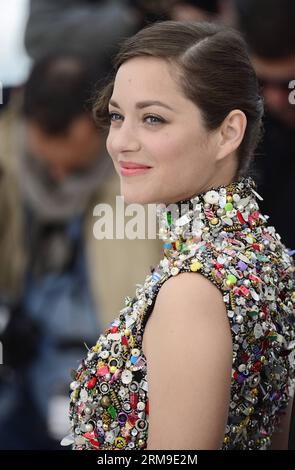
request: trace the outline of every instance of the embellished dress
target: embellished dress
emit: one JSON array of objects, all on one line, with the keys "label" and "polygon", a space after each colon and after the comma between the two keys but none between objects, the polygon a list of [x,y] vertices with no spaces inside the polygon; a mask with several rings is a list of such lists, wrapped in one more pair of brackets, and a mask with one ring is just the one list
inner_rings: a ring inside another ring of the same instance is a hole
[{"label": "embellished dress", "polygon": [[282,242],[274,227],[268,225],[267,218],[260,213],[258,200],[263,198],[255,191],[256,185],[251,176],[240,178],[228,185],[210,189],[188,200],[179,202],[173,207],[158,206],[159,234],[164,242],[164,257],[146,278],[142,285],[137,285],[135,297],[125,299],[125,305],[88,353],[74,373],[71,385],[70,408],[71,434],[64,438],[62,445],[71,445],[74,450],[136,450],[145,449],[147,445],[149,418],[149,403],[146,359],[142,347],[144,328],[152,311],[159,289],[166,280],[183,272],[198,272],[210,280],[222,293],[232,334],[233,350],[230,405],[221,450],[242,449],[269,449],[272,435],[278,426],[294,387],[295,365],[294,265],[290,252]]}]

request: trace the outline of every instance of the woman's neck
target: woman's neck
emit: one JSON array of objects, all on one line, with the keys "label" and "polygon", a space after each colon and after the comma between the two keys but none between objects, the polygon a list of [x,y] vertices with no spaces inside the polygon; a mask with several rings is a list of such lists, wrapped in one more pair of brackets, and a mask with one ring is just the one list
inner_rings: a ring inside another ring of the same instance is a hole
[{"label": "woman's neck", "polygon": [[227,185],[223,185],[216,187],[212,187],[208,190],[198,194],[192,198],[183,200],[168,206],[159,206],[159,236],[164,242],[164,253],[171,255],[171,252],[184,250],[188,245],[211,240],[218,236],[222,232],[232,233],[246,229],[250,232],[254,227],[265,223],[268,220],[260,214],[258,204],[256,199],[262,199],[260,195],[255,191],[256,185],[254,181],[251,177],[241,177]]}]

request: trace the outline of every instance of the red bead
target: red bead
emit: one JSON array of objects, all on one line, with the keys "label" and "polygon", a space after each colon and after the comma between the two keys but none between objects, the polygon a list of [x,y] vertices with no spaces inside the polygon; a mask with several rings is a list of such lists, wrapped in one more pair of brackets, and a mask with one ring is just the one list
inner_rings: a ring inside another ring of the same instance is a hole
[{"label": "red bead", "polygon": [[259,372],[261,370],[262,364],[260,361],[258,361],[254,363],[252,367],[252,370],[255,372]]},{"label": "red bead", "polygon": [[88,390],[89,389],[90,389],[94,388],[95,384],[96,386],[97,378],[95,377],[91,378],[87,383]]},{"label": "red bead", "polygon": [[259,277],[254,275],[251,273],[250,273],[248,277],[250,277],[248,278],[254,281],[254,282],[261,283],[262,281]]},{"label": "red bead", "polygon": [[263,340],[261,344],[261,349],[263,353],[268,347],[269,345],[269,342],[266,340]]},{"label": "red bead", "polygon": [[250,293],[249,289],[244,286],[240,286],[239,289],[240,292],[246,297],[250,296],[249,295],[249,291]]},{"label": "red bead", "polygon": [[223,265],[220,263],[216,261],[215,264],[216,269],[220,269],[223,268]]},{"label": "red bead", "polygon": [[91,444],[93,448],[97,448],[99,447],[99,443],[96,438],[95,435],[96,434],[92,431],[93,432],[86,432],[84,435],[84,436]]},{"label": "red bead", "polygon": [[133,409],[136,409],[138,401],[138,394],[134,392],[131,392],[130,395],[130,404]]},{"label": "red bead", "polygon": [[264,305],[263,308],[264,318],[267,319],[268,315],[268,309],[267,305]]},{"label": "red bead", "polygon": [[237,211],[237,217],[239,221],[242,225],[246,224],[246,222],[242,215],[240,211]]},{"label": "red bead", "polygon": [[249,358],[249,354],[245,352],[243,352],[242,356],[244,364],[245,363],[247,363]]},{"label": "red bead", "polygon": [[128,340],[126,336],[122,336],[121,342],[123,345],[128,347]]},{"label": "red bead", "polygon": [[99,444],[97,440],[95,439],[90,439],[90,442],[93,448],[97,449],[99,448]]},{"label": "red bead", "polygon": [[118,330],[118,326],[113,326],[110,330],[111,333],[116,333]]},{"label": "red bead", "polygon": [[106,365],[104,366],[99,369],[98,370],[96,374],[96,375],[100,377],[104,376],[109,373],[109,367]]},{"label": "red bead", "polygon": [[252,246],[255,251],[262,251],[260,249],[260,245],[257,243],[253,243]]},{"label": "red bead", "polygon": [[129,425],[133,427],[134,426],[136,421],[137,421],[138,417],[133,410],[132,413],[129,414],[128,419],[128,423],[131,424]]},{"label": "red bead", "polygon": [[253,213],[252,211],[251,217],[255,220],[259,218],[259,216],[260,212],[258,211],[254,211]]}]

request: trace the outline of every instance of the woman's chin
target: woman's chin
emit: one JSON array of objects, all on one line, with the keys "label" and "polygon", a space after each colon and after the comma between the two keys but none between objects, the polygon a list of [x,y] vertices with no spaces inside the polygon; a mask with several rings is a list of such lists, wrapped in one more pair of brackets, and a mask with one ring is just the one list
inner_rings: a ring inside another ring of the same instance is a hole
[{"label": "woman's chin", "polygon": [[122,192],[121,195],[124,199],[124,203],[127,204],[141,204],[143,205],[149,203],[150,201],[146,196],[146,195],[136,193]]},{"label": "woman's chin", "polygon": [[127,204],[135,204],[133,203],[141,204],[145,204],[150,201],[149,200],[147,193],[147,191],[143,190],[143,187],[139,185],[126,185],[121,183],[121,195],[124,199],[124,203]]}]

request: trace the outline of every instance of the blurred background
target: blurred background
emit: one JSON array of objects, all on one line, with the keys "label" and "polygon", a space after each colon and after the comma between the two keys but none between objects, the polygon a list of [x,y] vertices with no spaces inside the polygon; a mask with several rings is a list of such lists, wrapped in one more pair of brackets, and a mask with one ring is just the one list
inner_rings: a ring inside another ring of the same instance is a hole
[{"label": "blurred background", "polygon": [[[161,254],[161,246],[158,240],[95,240],[93,233],[93,207],[102,201],[114,207],[120,186],[105,147],[105,137],[96,130],[91,115],[91,99],[112,73],[111,60],[122,40],[154,21],[170,19],[219,22],[240,29],[248,44],[250,55],[257,73],[266,109],[264,120],[264,135],[250,172],[258,184],[258,191],[263,197],[261,208],[293,254],[295,246],[294,202],[295,146],[295,104],[290,103],[290,82],[295,79],[295,2],[290,0],[12,0],[6,3],[2,0],[0,6],[0,294],[0,340],[3,346],[3,363],[0,367],[0,449],[60,449],[60,439],[68,433],[68,389],[71,371],[85,354],[85,345],[90,347],[123,306],[124,296],[134,294],[135,284],[143,280],[151,265],[155,265]],[[289,447],[294,449],[294,419]]]}]

